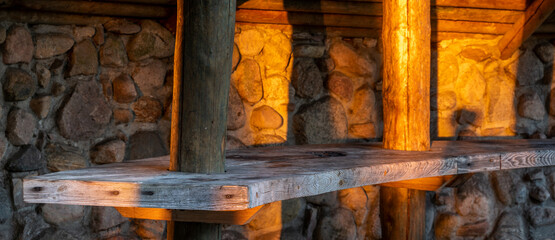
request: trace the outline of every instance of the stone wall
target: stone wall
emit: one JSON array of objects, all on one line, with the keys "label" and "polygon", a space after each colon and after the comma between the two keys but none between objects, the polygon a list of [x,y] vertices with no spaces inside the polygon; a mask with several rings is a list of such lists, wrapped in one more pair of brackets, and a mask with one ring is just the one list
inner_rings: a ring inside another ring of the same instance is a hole
[{"label": "stone wall", "polygon": [[2,59],[0,66],[2,89],[0,96],[0,126],[5,134],[0,134],[0,226],[0,239],[108,239],[161,238],[165,230],[165,222],[125,219],[113,208],[56,205],[48,204],[27,204],[22,201],[22,179],[27,176],[72,169],[133,159],[164,155],[168,153],[169,130],[174,39],[173,35],[161,25],[152,21],[133,23],[125,21],[117,21],[97,26],[65,26],[14,24],[6,22],[0,23],[0,43]]},{"label": "stone wall", "polygon": [[[5,130],[0,139],[0,239],[165,239],[165,221],[124,219],[114,208],[23,203],[21,195],[22,179],[27,176],[166,154],[168,149],[172,75],[173,35],[158,23],[147,20],[135,23],[119,20],[96,26],[61,26],[0,23],[1,62],[0,127]],[[383,132],[381,94],[381,44],[378,39],[329,37],[321,33],[298,32],[287,26],[265,25],[237,25],[228,113],[228,149],[261,146],[347,142],[379,141]],[[553,44],[542,40],[530,40],[509,60],[500,60],[495,40],[460,39],[434,43],[432,67],[432,134],[434,138],[465,139],[502,137],[543,138],[554,136],[555,103],[551,88],[553,76]],[[547,239],[555,232],[555,171],[549,168],[475,174],[459,189],[444,189],[437,193],[428,192],[427,231],[428,239]],[[309,197],[268,204],[246,226],[224,226],[223,239],[381,239],[379,186],[367,186]]]}]

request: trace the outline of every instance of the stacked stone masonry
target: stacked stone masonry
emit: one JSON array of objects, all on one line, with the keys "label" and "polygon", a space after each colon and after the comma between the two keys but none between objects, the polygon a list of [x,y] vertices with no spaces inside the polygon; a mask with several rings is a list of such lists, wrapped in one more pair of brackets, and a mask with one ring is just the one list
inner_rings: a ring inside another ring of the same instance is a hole
[{"label": "stacked stone masonry", "polygon": [[[23,203],[21,191],[23,177],[96,165],[163,155],[168,153],[171,104],[174,35],[159,23],[148,20],[138,21],[116,20],[103,25],[87,26],[58,26],[0,22],[1,75],[0,112],[0,173],[0,239],[165,239],[165,221],[124,219],[114,208]],[[381,44],[379,39],[328,37],[323,33],[296,32],[292,27],[265,25],[236,25],[228,116],[228,149],[281,145],[379,141],[383,133],[381,93]],[[509,60],[500,60],[496,45],[498,40],[458,39],[439,42],[433,46],[431,90],[432,100],[432,137],[452,140],[501,137],[534,138],[550,138],[555,136],[555,94],[553,82],[554,47],[552,42],[535,39],[529,40]],[[555,167],[474,174],[461,188],[428,193],[426,232],[428,239],[550,239],[555,232]],[[245,226],[223,226],[223,239],[381,239],[379,186],[368,186],[268,204]]]}]

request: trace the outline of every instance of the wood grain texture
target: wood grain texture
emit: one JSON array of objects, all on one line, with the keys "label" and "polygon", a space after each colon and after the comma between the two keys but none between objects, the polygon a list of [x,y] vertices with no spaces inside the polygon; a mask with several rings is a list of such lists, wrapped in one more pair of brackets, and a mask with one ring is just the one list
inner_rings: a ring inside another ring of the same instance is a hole
[{"label": "wood grain texture", "polygon": [[22,10],[18,10],[11,9],[7,10],[0,10],[0,21],[7,21],[28,23],[35,24],[44,24],[67,25],[75,24],[78,25],[86,25],[103,24],[116,18],[111,17],[99,16],[91,16],[76,14],[71,14],[57,13],[36,11]]},{"label": "wood grain texture", "polygon": [[[180,77],[173,80],[181,82],[174,86],[175,98],[179,101],[178,110],[173,112],[172,121],[177,123],[171,131],[171,170],[182,172],[214,174],[225,172],[225,147],[227,112],[227,102],[229,93],[232,64],[236,1],[206,0],[178,0],[178,19],[177,30],[180,34],[176,40],[180,54],[179,62],[175,62],[175,68],[180,68],[177,73]],[[221,239],[221,224],[199,223],[201,222],[187,223],[178,221],[169,225],[167,230],[174,239]],[[226,198],[235,198],[235,195],[225,195]]]},{"label": "wood grain texture", "polygon": [[[456,174],[460,172],[476,172],[471,169],[475,166],[477,171],[487,171],[555,165],[555,140],[490,140],[486,141],[435,141],[430,151],[412,152],[382,149],[381,143],[357,144],[317,145],[258,148],[228,151],[226,161],[227,173],[215,174],[185,173],[168,171],[169,156],[104,165],[83,169],[53,173],[24,179],[24,201],[35,203],[55,203],[81,205],[158,208],[194,210],[241,210],[258,206],[271,202],[314,195],[349,188],[397,181]],[[491,159],[492,155],[497,155],[501,161],[497,168],[485,168],[480,164],[459,166],[461,157],[482,162]]]},{"label": "wood grain texture", "polygon": [[144,208],[122,207],[116,207],[122,216],[129,218],[143,219],[160,220],[186,222],[220,223],[222,224],[241,225],[249,223],[252,218],[263,206],[256,207],[237,211],[210,211],[188,210],[178,210],[154,208]]},{"label": "wood grain texture", "polygon": [[[361,2],[317,1],[294,1],[272,0],[249,0],[239,5],[237,9],[266,10],[277,11],[298,12],[329,14],[366,15],[367,16],[383,16],[382,3],[366,2]],[[507,23],[514,23],[523,11],[476,8],[447,7],[440,6],[431,8],[431,19],[454,20],[462,20],[488,22]]]},{"label": "wood grain texture", "polygon": [[430,124],[430,52],[430,36],[431,32],[430,15],[430,2],[423,0],[393,0],[384,2],[384,13],[382,33],[383,49],[383,88],[384,148],[411,151],[424,151],[430,148],[429,128]]},{"label": "wood grain texture", "polygon": [[[298,12],[276,11],[241,9],[237,9],[236,21],[239,23],[253,23],[276,24],[311,26],[362,28],[366,28],[381,29],[383,24],[382,17],[378,16],[349,15],[343,14],[323,14]],[[436,20],[432,20],[433,31],[444,32],[476,33],[491,34],[504,34],[513,26],[509,23],[499,23],[474,21]]]},{"label": "wood grain texture", "polygon": [[384,183],[380,184],[381,186],[399,188],[404,188],[417,190],[428,191],[435,191],[439,189],[449,182],[455,176],[451,175],[444,176],[430,177],[416,179],[393,182]]},{"label": "wood grain texture", "polygon": [[425,218],[426,200],[425,191],[402,188],[381,187],[380,192],[380,210],[382,222],[382,235],[383,239],[398,240],[402,239],[409,240],[414,240],[425,239]]},{"label": "wood grain texture", "polygon": [[59,0],[55,1],[41,0],[17,0],[19,1],[14,1],[12,6],[21,9],[32,10],[46,12],[53,12],[72,13],[92,15],[102,15],[111,16],[130,17],[157,18],[167,18],[176,10],[169,7],[155,5],[151,5],[128,3],[98,2],[84,1],[77,1]]},{"label": "wood grain texture", "polygon": [[173,99],[178,99],[180,104],[177,110],[172,112],[172,122],[179,123],[179,126],[172,126],[172,134],[171,153],[178,158],[172,160],[172,170],[187,172],[219,173],[224,171],[224,160],[227,113],[227,104],[230,82],[235,20],[235,1],[204,0],[206,1],[184,1],[182,16],[184,16],[177,29],[182,32],[176,39],[176,45],[180,45],[181,57],[187,56],[187,61],[176,62],[176,68],[182,68],[177,72],[181,76],[173,81],[181,81],[175,86],[174,92],[180,94]]},{"label": "wood grain texture", "polygon": [[498,42],[498,47],[501,53],[501,59],[509,59],[515,51],[519,48],[521,44],[531,36],[534,32],[549,16],[555,9],[555,0],[535,0],[526,10],[524,14],[516,21],[511,29],[505,33],[502,39]]}]

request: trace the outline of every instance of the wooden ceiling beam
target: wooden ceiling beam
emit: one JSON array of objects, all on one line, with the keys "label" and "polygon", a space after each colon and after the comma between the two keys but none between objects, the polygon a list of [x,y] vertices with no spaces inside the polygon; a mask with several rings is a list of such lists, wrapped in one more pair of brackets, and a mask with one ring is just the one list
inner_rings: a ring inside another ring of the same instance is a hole
[{"label": "wooden ceiling beam", "polygon": [[508,59],[519,48],[521,44],[531,36],[534,32],[549,16],[555,9],[555,0],[535,0],[527,9],[519,19],[515,22],[513,26],[503,37],[498,43],[498,47],[501,53],[501,59]]}]

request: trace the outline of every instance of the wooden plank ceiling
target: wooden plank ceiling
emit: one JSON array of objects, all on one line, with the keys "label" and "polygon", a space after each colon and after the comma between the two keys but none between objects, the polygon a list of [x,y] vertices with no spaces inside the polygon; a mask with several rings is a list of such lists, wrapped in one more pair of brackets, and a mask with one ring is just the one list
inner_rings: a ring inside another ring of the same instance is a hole
[{"label": "wooden plank ceiling", "polygon": [[[379,37],[382,20],[382,5],[381,0],[237,0],[237,8],[236,22],[243,24],[267,24],[294,25],[299,30],[325,31],[331,35],[340,35],[354,37]],[[513,25],[531,4],[532,0],[432,0],[432,7],[431,14],[432,22],[433,40],[457,37],[469,37],[494,38],[509,32]],[[94,17],[82,20],[77,23],[86,23],[90,21],[94,23],[100,23],[109,20],[105,17],[120,17],[166,19],[171,17],[175,12],[175,0],[98,0],[94,1],[76,0],[18,0],[4,6],[0,6],[0,21],[12,18],[18,20],[42,23],[46,22],[63,23],[51,19],[59,19],[58,15],[85,14]],[[547,37],[555,37],[555,16],[551,15],[545,24],[541,25],[536,32],[538,36]],[[40,15],[47,15],[46,20],[42,21]]]}]

